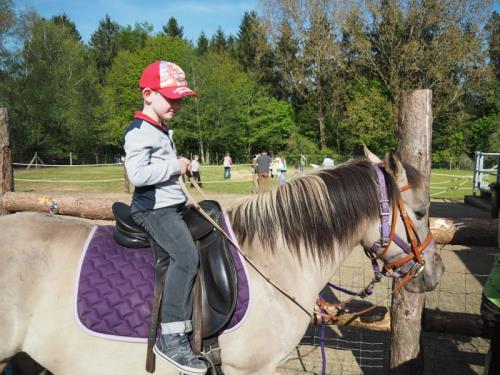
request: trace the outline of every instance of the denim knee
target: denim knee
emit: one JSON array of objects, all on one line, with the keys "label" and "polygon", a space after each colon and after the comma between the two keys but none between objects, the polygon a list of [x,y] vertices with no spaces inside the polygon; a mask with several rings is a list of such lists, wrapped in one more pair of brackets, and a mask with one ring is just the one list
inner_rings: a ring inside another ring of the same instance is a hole
[{"label": "denim knee", "polygon": [[192,275],[196,275],[198,271],[199,261],[199,257],[196,248],[194,252],[185,252],[180,256],[175,258],[176,267],[180,268],[186,273]]}]

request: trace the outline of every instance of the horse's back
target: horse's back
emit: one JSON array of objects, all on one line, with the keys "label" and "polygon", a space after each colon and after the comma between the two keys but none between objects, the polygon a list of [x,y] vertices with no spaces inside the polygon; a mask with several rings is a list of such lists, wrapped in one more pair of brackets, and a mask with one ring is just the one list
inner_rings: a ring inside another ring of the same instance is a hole
[{"label": "horse's back", "polygon": [[56,291],[61,285],[68,287],[73,284],[74,266],[78,262],[79,254],[92,226],[84,222],[72,219],[66,219],[43,213],[20,213],[0,217],[0,296],[0,330],[5,345],[0,346],[0,361],[26,348],[28,332],[33,328],[33,323],[44,319],[45,313],[39,307],[48,303],[54,303],[49,298],[55,297],[61,299]]}]

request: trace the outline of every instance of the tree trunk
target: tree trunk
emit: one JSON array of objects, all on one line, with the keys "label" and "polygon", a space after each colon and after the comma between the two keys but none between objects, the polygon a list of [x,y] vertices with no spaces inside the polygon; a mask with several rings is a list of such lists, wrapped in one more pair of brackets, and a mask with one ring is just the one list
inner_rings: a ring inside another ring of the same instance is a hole
[{"label": "tree trunk", "polygon": [[200,134],[199,139],[199,148],[200,156],[202,164],[208,163],[205,157],[204,149],[204,145],[202,136]]},{"label": "tree trunk", "polygon": [[323,151],[326,147],[326,140],[325,121],[325,117],[323,101],[321,93],[318,93],[318,104],[317,113],[319,130],[320,142],[320,147]]},{"label": "tree trunk", "polygon": [[12,163],[12,158],[10,142],[10,131],[8,121],[8,113],[6,108],[0,108],[0,215],[4,215],[9,212],[3,207],[2,203],[3,197],[5,193],[13,191],[14,185]]},{"label": "tree trunk", "polygon": [[31,193],[8,192],[4,194],[2,202],[5,209],[10,212],[29,211],[51,212],[57,214],[80,217],[89,219],[106,220],[114,220],[111,207],[115,200],[109,199],[91,199],[79,198],[68,196],[55,196],[35,194]]},{"label": "tree trunk", "polygon": [[[414,91],[402,91],[400,98],[400,103],[398,127],[399,154],[402,161],[410,164],[416,168],[423,174],[425,183],[424,190],[427,197],[429,196],[429,187],[431,164],[432,118],[432,90],[416,90]],[[423,374],[423,355],[420,343],[422,314],[425,302],[425,293],[410,293],[403,288],[393,295],[391,310],[391,347],[390,370],[391,374]]]}]

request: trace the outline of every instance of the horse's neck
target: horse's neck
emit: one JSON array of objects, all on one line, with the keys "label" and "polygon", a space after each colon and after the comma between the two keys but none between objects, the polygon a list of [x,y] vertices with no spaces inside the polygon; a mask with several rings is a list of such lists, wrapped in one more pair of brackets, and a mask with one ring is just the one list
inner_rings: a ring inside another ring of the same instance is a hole
[{"label": "horse's neck", "polygon": [[317,259],[312,259],[310,255],[307,255],[304,248],[301,252],[301,257],[300,262],[297,256],[290,251],[280,238],[278,239],[273,247],[274,252],[265,249],[256,238],[251,244],[246,246],[246,252],[250,254],[252,259],[263,274],[268,277],[277,285],[288,292],[305,306],[313,306],[318,294],[324,287],[351,251],[346,248],[337,247],[335,257],[330,261],[325,261],[321,262]]}]

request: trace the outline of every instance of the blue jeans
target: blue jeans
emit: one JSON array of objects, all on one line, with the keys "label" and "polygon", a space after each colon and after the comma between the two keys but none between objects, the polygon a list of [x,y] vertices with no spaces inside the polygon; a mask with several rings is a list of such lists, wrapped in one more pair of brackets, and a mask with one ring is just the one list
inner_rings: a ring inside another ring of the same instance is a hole
[{"label": "blue jeans", "polygon": [[231,177],[231,167],[224,167],[224,179],[230,179]]},{"label": "blue jeans", "polygon": [[170,255],[170,263],[166,275],[161,310],[161,320],[162,334],[166,334],[190,332],[192,330],[191,321],[193,306],[193,287],[199,264],[199,256],[190,232],[183,218],[184,204],[145,211],[140,211],[133,204],[132,211],[132,217],[136,223],[144,228],[164,251]]}]

